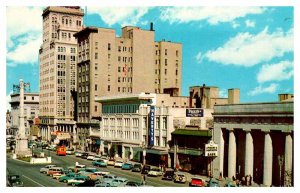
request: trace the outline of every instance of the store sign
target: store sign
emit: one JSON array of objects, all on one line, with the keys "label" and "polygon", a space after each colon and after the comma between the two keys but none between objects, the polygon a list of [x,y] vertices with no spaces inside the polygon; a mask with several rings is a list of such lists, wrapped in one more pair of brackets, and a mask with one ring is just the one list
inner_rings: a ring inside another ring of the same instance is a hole
[{"label": "store sign", "polygon": [[150,106],[149,121],[149,141],[148,139],[149,143],[148,142],[149,146],[153,146],[154,144],[154,135],[155,119],[155,106]]},{"label": "store sign", "polygon": [[186,117],[203,117],[204,112],[203,109],[186,109]]},{"label": "store sign", "polygon": [[211,143],[205,144],[205,156],[208,157],[214,157],[218,156],[218,145],[216,144],[212,141],[209,142]]}]

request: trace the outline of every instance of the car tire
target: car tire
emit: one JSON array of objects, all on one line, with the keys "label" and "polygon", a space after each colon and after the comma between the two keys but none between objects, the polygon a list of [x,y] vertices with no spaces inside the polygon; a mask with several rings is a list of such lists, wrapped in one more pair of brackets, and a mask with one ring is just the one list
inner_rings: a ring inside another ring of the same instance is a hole
[{"label": "car tire", "polygon": [[75,183],[71,183],[71,184],[74,188],[75,184]]},{"label": "car tire", "polygon": [[64,183],[68,183],[67,182],[66,178],[65,180],[63,180]]}]

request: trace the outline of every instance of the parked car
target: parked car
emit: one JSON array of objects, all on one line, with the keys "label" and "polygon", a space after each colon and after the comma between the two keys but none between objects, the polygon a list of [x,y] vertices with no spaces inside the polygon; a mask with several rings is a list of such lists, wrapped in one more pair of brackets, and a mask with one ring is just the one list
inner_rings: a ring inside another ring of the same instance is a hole
[{"label": "parked car", "polygon": [[93,173],[97,172],[97,168],[91,167],[89,167],[85,169],[85,171]]},{"label": "parked car", "polygon": [[70,185],[75,186],[79,184],[80,183],[82,183],[86,181],[87,180],[89,180],[89,177],[85,176],[80,176],[82,175],[78,176],[77,176],[68,180],[67,179],[67,184]]},{"label": "parked car", "polygon": [[93,173],[96,177],[96,181],[97,180],[103,181],[103,176],[111,173],[109,172],[101,171],[97,171]]},{"label": "parked car", "polygon": [[174,172],[174,170],[172,169],[167,169],[163,175],[162,178],[164,180],[173,180]]},{"label": "parked car", "polygon": [[101,159],[108,164],[109,158],[106,156],[101,156]]},{"label": "parked car", "polygon": [[143,174],[148,174],[149,170],[150,172],[151,166],[148,165],[144,165],[141,172]]},{"label": "parked car", "polygon": [[77,173],[80,174],[78,175],[85,176],[89,177],[89,179],[96,180],[97,177],[93,172],[81,171]]},{"label": "parked car", "polygon": [[141,186],[141,183],[139,182],[131,181],[127,181],[127,184],[126,182],[125,187],[137,187]]},{"label": "parked car", "polygon": [[175,172],[174,175],[174,179],[173,177],[174,181],[174,182],[185,183],[186,183],[187,179],[186,175],[184,173],[180,172]]},{"label": "parked car", "polygon": [[114,166],[115,162],[116,161],[112,158],[110,158],[107,163],[107,165],[112,166]]},{"label": "parked car", "polygon": [[123,161],[122,160],[119,160],[115,161],[114,167],[120,167],[121,168],[123,164]]},{"label": "parked car", "polygon": [[89,153],[86,159],[89,160],[93,160],[95,158],[96,154],[94,153]]},{"label": "parked car", "polygon": [[213,178],[211,178],[208,183],[208,187],[220,187],[219,181],[217,179]]},{"label": "parked car", "polygon": [[68,183],[66,182],[70,179],[76,178],[74,177],[79,176],[79,174],[71,172],[72,173],[69,173],[64,176],[59,177],[58,181],[59,179],[59,183],[60,182]]},{"label": "parked car", "polygon": [[107,167],[107,163],[106,163],[102,160],[96,160],[98,161],[94,161],[93,160],[92,165],[100,167]]},{"label": "parked car", "polygon": [[52,174],[61,173],[63,172],[61,171],[65,170],[61,167],[53,167],[49,169],[47,173],[47,175],[52,177],[54,175]]},{"label": "parked car", "polygon": [[88,153],[84,152],[83,152],[81,156],[82,159],[88,159],[86,158],[90,155]]},{"label": "parked car", "polygon": [[101,182],[97,183],[96,181],[95,186],[96,187],[111,187],[109,183],[105,182]]},{"label": "parked car", "polygon": [[104,175],[103,178],[103,182],[105,182],[110,183],[113,179],[117,178],[117,176],[112,174],[106,174],[108,175]]},{"label": "parked car", "polygon": [[96,161],[101,159],[101,156],[99,155],[95,155],[93,159],[93,161]]},{"label": "parked car", "polygon": [[132,170],[132,172],[141,172],[142,168],[142,165],[140,164],[134,164]]},{"label": "parked car", "polygon": [[66,152],[67,155],[73,155],[75,152],[73,148],[69,149],[67,149]]},{"label": "parked car", "polygon": [[116,177],[118,178],[113,179],[110,184],[112,187],[124,187],[128,181],[128,179],[120,177]]},{"label": "parked car", "polygon": [[190,184],[189,182],[189,186],[206,187],[205,186],[205,180],[202,178],[197,176],[193,176],[191,179]]},{"label": "parked car", "polygon": [[148,172],[148,176],[157,176],[155,177],[159,176],[162,176],[163,174],[164,173],[160,170],[161,169],[157,167],[153,167],[149,169],[151,170]]},{"label": "parked car", "polygon": [[84,187],[94,187],[95,185],[95,181],[91,179],[87,180],[82,183],[76,183],[75,186]]},{"label": "parked car", "polygon": [[83,152],[79,151],[75,151],[75,156],[77,157],[81,157]]},{"label": "parked car", "polygon": [[121,168],[123,169],[121,170],[131,170],[133,168],[133,164],[128,162],[126,163],[124,163]]},{"label": "parked car", "polygon": [[64,170],[61,172],[59,172],[52,175],[53,180],[54,179],[58,179],[62,176],[64,176],[69,172]]},{"label": "parked car", "polygon": [[48,174],[46,173],[48,172],[50,168],[55,167],[57,166],[55,165],[51,164],[53,165],[47,165],[44,167],[40,168],[40,173]]},{"label": "parked car", "polygon": [[21,180],[19,175],[8,175],[7,182],[7,186],[12,187],[22,187],[24,186],[22,181]]}]

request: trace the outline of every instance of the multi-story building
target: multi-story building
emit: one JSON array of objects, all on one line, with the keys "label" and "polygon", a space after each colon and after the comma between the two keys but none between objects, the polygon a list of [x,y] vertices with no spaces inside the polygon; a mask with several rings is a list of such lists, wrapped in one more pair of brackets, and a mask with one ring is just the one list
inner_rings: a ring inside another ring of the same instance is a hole
[{"label": "multi-story building", "polygon": [[[37,93],[24,93],[24,110],[26,134],[28,137],[30,134],[30,123],[34,118],[38,116],[39,112],[39,94]],[[20,123],[19,117],[20,115],[20,94],[18,93],[14,93],[10,95],[11,97],[10,106],[11,104],[11,116],[10,121],[11,127],[11,131],[10,131],[12,135],[16,136]]]},{"label": "multi-story building", "polygon": [[233,176],[240,179],[244,176],[249,175],[252,177],[254,182],[268,186],[274,185],[277,186],[292,186],[294,169],[293,159],[294,121],[294,108],[293,95],[279,94],[279,102],[261,103],[249,103],[241,104],[215,105],[213,114],[214,120],[214,131],[213,140],[218,146],[218,154],[213,161],[213,173],[214,177],[227,177],[232,178]]},{"label": "multi-story building", "polygon": [[81,142],[81,146],[85,145],[87,141],[91,143],[89,139],[89,130],[93,133],[92,135],[97,136],[99,132],[99,123],[98,118],[101,111],[101,104],[94,101],[95,97],[118,95],[125,93],[139,93],[143,92],[160,93],[171,93],[175,96],[180,96],[181,92],[182,53],[182,44],[168,41],[163,41],[157,42],[153,39],[155,34],[151,23],[150,30],[144,30],[137,27],[127,26],[122,28],[122,32],[121,37],[117,37],[114,29],[88,27],[75,34],[78,42],[78,58],[77,67],[78,77],[77,81],[78,101],[78,114],[77,131]]},{"label": "multi-story building", "polygon": [[43,18],[43,42],[39,51],[40,67],[40,117],[40,131],[41,135],[44,140],[51,140],[50,132],[58,131],[75,132],[74,111],[74,99],[72,96],[71,91],[76,91],[76,77],[77,49],[77,42],[73,35],[82,29],[83,23],[83,10],[76,6],[70,7],[53,7],[51,6],[44,9],[42,16]]}]

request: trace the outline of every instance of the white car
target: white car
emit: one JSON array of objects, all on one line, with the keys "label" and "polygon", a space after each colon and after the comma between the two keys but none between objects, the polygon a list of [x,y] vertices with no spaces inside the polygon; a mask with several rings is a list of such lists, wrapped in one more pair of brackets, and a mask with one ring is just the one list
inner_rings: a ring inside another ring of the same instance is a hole
[{"label": "white car", "polygon": [[152,167],[148,173],[149,176],[162,176],[163,174],[163,172],[157,167],[153,167],[153,169]]},{"label": "white car", "polygon": [[124,162],[120,160],[117,160],[116,162],[115,160],[114,167],[122,167],[123,163]]},{"label": "white car", "polygon": [[95,155],[93,159],[93,161],[97,161],[101,159],[101,156],[97,155]]},{"label": "white car", "polygon": [[56,167],[56,165],[47,165],[44,167],[40,168],[40,173],[42,173],[47,174],[50,168]]},{"label": "white car", "polygon": [[101,158],[104,162],[108,164],[109,158],[106,156],[101,156]]},{"label": "white car", "polygon": [[61,177],[66,175],[67,174],[60,173],[56,173],[52,175],[53,179],[56,179],[57,180]]},{"label": "white car", "polygon": [[82,152],[78,151],[76,151],[75,154],[76,157],[81,157],[82,156]]},{"label": "white car", "polygon": [[77,177],[73,178],[67,180],[67,184],[70,185],[75,186],[75,184],[82,183],[86,181],[87,179],[87,177],[85,176],[75,176]]},{"label": "white car", "polygon": [[111,187],[124,187],[128,181],[126,178],[118,177],[114,179],[113,179],[111,183],[110,182]]},{"label": "white car", "polygon": [[96,154],[89,154],[87,158],[87,160],[93,160],[95,158]]}]

